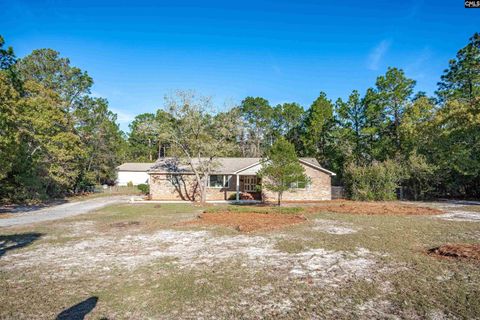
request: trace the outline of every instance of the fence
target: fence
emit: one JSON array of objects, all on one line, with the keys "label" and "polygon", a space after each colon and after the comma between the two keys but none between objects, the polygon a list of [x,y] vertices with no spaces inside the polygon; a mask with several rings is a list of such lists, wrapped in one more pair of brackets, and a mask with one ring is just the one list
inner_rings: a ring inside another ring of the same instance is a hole
[{"label": "fence", "polygon": [[344,187],[340,186],[332,186],[331,189],[332,199],[341,199],[345,198],[345,191]]}]

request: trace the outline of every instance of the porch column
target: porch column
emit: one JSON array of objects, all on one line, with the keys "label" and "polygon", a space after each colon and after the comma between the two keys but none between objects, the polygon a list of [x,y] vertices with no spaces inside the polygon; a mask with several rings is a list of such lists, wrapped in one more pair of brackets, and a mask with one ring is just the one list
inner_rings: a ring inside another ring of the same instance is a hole
[{"label": "porch column", "polygon": [[237,174],[236,177],[236,201],[238,202],[240,200],[239,197],[239,191],[240,193],[239,184],[239,174]]}]

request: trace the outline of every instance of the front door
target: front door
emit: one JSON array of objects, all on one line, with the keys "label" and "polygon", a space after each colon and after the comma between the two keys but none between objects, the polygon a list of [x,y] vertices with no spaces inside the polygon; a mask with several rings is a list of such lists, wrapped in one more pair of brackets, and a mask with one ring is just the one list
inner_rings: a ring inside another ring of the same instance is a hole
[{"label": "front door", "polygon": [[244,191],[247,192],[255,192],[256,190],[257,181],[257,177],[255,176],[245,176],[244,179]]}]

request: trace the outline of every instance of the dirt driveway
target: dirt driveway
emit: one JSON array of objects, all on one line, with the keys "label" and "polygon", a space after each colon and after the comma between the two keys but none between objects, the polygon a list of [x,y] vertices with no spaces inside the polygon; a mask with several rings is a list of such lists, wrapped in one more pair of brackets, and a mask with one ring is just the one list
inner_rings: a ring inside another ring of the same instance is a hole
[{"label": "dirt driveway", "polygon": [[20,213],[15,213],[13,217],[0,219],[0,227],[5,227],[30,224],[40,222],[60,219],[86,213],[107,206],[128,201],[130,197],[126,196],[115,196],[111,197],[106,197],[68,203],[42,209]]}]

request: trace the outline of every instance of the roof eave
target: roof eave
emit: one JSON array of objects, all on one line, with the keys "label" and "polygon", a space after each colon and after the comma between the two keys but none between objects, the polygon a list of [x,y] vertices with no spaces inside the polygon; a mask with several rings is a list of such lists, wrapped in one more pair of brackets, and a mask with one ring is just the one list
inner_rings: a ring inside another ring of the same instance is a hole
[{"label": "roof eave", "polygon": [[332,176],[336,176],[336,173],[335,173],[317,165],[311,163],[307,161],[300,159],[298,160],[302,163],[310,166],[326,173]]}]

